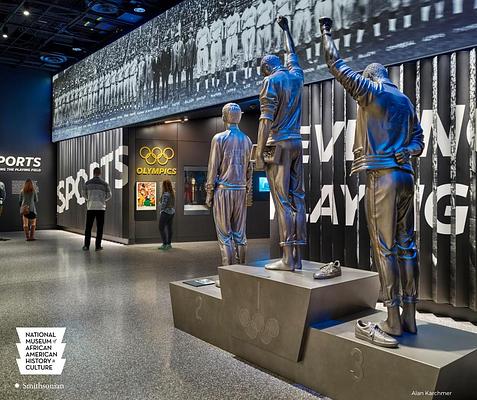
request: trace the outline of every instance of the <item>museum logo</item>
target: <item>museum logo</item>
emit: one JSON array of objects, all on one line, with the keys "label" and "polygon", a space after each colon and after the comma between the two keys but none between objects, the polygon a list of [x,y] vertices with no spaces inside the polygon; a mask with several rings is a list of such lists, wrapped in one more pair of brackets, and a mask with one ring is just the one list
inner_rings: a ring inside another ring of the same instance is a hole
[{"label": "museum logo", "polygon": [[40,157],[24,156],[4,155],[0,155],[0,171],[5,172],[41,172],[41,168],[42,158]]},{"label": "museum logo", "polygon": [[19,339],[17,346],[19,357],[16,361],[21,375],[61,375],[66,360],[62,357],[66,345],[62,341],[66,328],[62,327],[56,328],[46,327],[18,327],[17,332]]},{"label": "museum logo", "polygon": [[169,162],[174,159],[175,155],[174,149],[168,146],[163,148],[156,146],[154,147],[142,146],[139,151],[139,157],[149,166],[145,167],[137,167],[136,171],[137,175],[177,175],[177,168],[173,167],[168,167]]}]

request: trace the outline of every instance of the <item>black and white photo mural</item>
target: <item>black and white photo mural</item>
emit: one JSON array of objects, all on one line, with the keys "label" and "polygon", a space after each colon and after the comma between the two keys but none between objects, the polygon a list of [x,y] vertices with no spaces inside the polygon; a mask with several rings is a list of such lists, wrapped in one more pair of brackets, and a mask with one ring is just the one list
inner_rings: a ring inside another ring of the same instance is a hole
[{"label": "black and white photo mural", "polygon": [[277,15],[288,16],[307,83],[330,78],[320,51],[319,17],[326,15],[333,18],[335,40],[343,56],[352,68],[361,69],[371,61],[378,61],[388,65],[476,45],[477,17],[477,0],[228,0],[186,0],[99,51],[55,76],[53,94],[54,99],[53,142],[184,112],[208,106],[257,95],[261,79],[258,68],[261,58],[268,53],[283,53],[283,33],[274,21]]}]

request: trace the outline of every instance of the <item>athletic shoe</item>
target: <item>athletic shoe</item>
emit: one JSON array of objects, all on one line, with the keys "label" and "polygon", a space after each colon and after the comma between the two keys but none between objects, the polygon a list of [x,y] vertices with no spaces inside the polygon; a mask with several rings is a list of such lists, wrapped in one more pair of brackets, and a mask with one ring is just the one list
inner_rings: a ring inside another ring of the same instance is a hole
[{"label": "athletic shoe", "polygon": [[89,247],[85,246],[83,246],[82,250],[85,251],[89,251]]},{"label": "athletic shoe", "polygon": [[313,276],[316,280],[317,279],[321,280],[334,278],[342,275],[340,263],[337,259],[337,261],[331,262],[320,267],[319,271],[315,272]]},{"label": "athletic shoe", "polygon": [[396,339],[389,335],[380,328],[378,324],[371,322],[365,322],[360,319],[356,321],[355,332],[355,337],[366,341],[372,344],[383,347],[390,348],[397,348],[399,343]]},{"label": "athletic shoe", "polygon": [[166,250],[168,249],[168,245],[164,244],[162,245],[157,249],[162,250]]},{"label": "athletic shoe", "polygon": [[94,250],[96,251],[102,251],[103,249],[103,247],[99,247]]}]

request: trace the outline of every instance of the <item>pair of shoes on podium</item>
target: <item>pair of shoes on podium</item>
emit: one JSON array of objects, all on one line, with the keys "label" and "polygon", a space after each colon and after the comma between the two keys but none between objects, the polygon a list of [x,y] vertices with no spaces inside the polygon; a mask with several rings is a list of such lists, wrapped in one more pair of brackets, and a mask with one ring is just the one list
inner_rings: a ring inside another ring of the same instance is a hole
[{"label": "pair of shoes on podium", "polygon": [[397,340],[390,335],[385,332],[380,328],[379,324],[371,322],[366,322],[360,319],[356,322],[355,331],[355,337],[366,341],[372,344],[383,347],[390,348],[397,348],[399,344]]},{"label": "pair of shoes on podium", "polygon": [[314,278],[315,279],[322,280],[334,278],[342,275],[341,267],[340,265],[340,261],[336,260],[336,261],[326,264],[321,267],[320,267],[319,271],[315,272],[313,276]]}]

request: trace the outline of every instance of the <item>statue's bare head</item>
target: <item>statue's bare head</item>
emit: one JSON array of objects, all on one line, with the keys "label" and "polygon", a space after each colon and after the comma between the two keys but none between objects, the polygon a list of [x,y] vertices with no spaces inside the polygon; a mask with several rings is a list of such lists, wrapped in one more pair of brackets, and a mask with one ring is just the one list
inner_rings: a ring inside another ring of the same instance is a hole
[{"label": "statue's bare head", "polygon": [[227,124],[239,124],[242,116],[242,111],[239,105],[235,103],[228,103],[223,107],[222,111],[222,115],[223,121]]},{"label": "statue's bare head", "polygon": [[377,63],[372,63],[367,66],[363,72],[363,76],[375,82],[380,82],[386,79],[389,79],[388,73],[386,68],[381,64]]},{"label": "statue's bare head", "polygon": [[282,65],[281,61],[279,57],[275,55],[267,55],[262,58],[261,63],[261,72],[263,76],[269,76],[272,72],[278,68],[282,67]]}]

